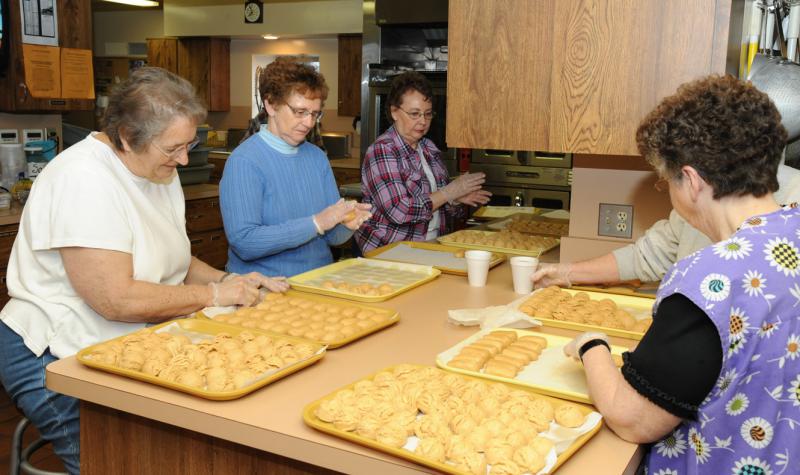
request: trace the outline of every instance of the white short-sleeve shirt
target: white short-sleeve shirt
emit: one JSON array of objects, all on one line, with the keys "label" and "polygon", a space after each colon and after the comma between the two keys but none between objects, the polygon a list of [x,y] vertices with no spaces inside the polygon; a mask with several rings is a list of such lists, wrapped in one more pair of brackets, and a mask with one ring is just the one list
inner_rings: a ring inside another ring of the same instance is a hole
[{"label": "white short-sleeve shirt", "polygon": [[90,308],[76,292],[67,277],[59,250],[63,247],[81,247],[119,251],[132,255],[134,279],[154,283],[178,285],[184,282],[191,261],[189,241],[185,229],[185,201],[177,173],[168,182],[158,183],[133,175],[110,148],[91,135],[57,156],[37,177],[22,215],[18,234],[13,246],[7,272],[7,285],[11,299],[0,313],[0,319],[22,337],[27,347],[39,357],[48,348],[58,358],[69,356],[86,346],[136,330],[145,325],[109,321]]}]

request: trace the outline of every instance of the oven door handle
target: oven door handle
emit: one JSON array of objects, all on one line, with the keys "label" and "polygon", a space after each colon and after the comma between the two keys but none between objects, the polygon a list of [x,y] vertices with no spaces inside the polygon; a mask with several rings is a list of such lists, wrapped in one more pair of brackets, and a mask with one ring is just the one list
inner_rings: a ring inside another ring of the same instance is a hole
[{"label": "oven door handle", "polygon": [[541,179],[541,175],[537,172],[529,172],[509,171],[505,172],[506,177],[515,178]]}]

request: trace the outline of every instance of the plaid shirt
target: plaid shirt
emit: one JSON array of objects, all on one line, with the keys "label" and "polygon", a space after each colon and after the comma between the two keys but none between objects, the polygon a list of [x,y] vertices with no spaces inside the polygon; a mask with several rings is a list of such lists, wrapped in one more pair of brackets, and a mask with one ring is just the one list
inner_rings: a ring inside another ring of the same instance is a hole
[{"label": "plaid shirt", "polygon": [[[363,195],[363,202],[373,204],[373,217],[364,223],[354,235],[363,253],[393,242],[405,240],[425,241],[428,224],[432,217],[431,186],[425,175],[418,152],[407,144],[392,126],[368,148],[362,166],[361,188]],[[440,158],[441,153],[430,139],[423,138],[419,144],[435,178],[438,190],[448,184],[449,179],[447,171]],[[440,217],[439,235],[446,234],[445,214],[458,215],[463,213],[463,207],[446,204],[435,211]]]}]

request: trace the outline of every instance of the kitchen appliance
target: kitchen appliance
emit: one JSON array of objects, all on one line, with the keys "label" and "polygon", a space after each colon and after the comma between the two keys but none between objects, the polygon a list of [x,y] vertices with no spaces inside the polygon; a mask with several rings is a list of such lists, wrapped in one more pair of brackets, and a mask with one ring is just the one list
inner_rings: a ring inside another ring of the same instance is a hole
[{"label": "kitchen appliance", "polygon": [[572,168],[572,154],[566,153],[533,152],[521,151],[514,151],[494,149],[474,149],[472,152],[472,162],[476,163],[499,164],[561,168]]},{"label": "kitchen appliance", "polygon": [[10,191],[12,187],[18,180],[20,173],[24,175],[27,171],[27,162],[22,144],[0,144],[0,186]]},{"label": "kitchen appliance", "polygon": [[327,155],[329,159],[346,158],[350,157],[350,134],[327,132],[321,134],[322,139]]},{"label": "kitchen appliance", "polygon": [[486,174],[485,189],[493,193],[488,205],[501,206],[530,206],[553,209],[570,209],[570,193],[572,181],[572,154],[479,149],[472,151],[472,159],[469,172],[482,172]]},{"label": "kitchen appliance", "polygon": [[375,23],[380,26],[391,25],[430,25],[443,24],[448,22],[448,0],[406,0],[402,1],[392,0],[375,0]]},{"label": "kitchen appliance", "polygon": [[[458,170],[455,149],[448,148],[445,139],[445,128],[447,111],[446,104],[446,72],[430,72],[418,71],[426,76],[431,83],[433,96],[433,110],[435,114],[426,137],[433,141],[442,154],[442,159],[450,175],[454,176],[458,174]],[[390,87],[391,79],[403,71],[398,69],[388,71],[383,69],[371,69],[370,76],[368,122],[363,125],[367,127],[367,147],[371,144],[393,124],[388,115],[386,103]]]}]

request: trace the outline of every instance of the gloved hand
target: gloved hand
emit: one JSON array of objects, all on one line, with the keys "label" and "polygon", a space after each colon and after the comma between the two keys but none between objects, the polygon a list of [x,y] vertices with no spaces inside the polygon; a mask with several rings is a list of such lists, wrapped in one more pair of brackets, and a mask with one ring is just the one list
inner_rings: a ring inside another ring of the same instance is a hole
[{"label": "gloved hand", "polygon": [[459,203],[464,204],[475,207],[487,204],[492,196],[491,192],[482,189],[470,193],[454,200]]},{"label": "gloved hand", "polygon": [[253,272],[236,277],[238,278],[242,278],[259,287],[264,288],[272,292],[277,292],[281,293],[289,290],[290,285],[286,282],[286,278],[282,276],[274,277],[268,277],[258,272]]},{"label": "gloved hand", "polygon": [[313,216],[313,219],[320,232],[323,233],[333,228],[347,218],[349,213],[356,209],[356,201],[345,201],[342,197],[340,200]]},{"label": "gloved hand", "polygon": [[208,306],[228,306],[235,305],[250,306],[259,301],[259,295],[258,284],[252,280],[243,276],[238,276],[221,283],[211,282],[208,285],[211,291],[211,300]]},{"label": "gloved hand", "polygon": [[608,344],[608,338],[606,334],[601,332],[586,332],[579,335],[566,345],[563,348],[564,355],[571,358],[577,362],[581,362],[578,352],[582,346],[590,341],[597,339],[601,340]]},{"label": "gloved hand", "polygon": [[346,216],[342,224],[351,230],[356,230],[367,220],[372,217],[371,209],[372,205],[365,203],[355,203],[355,209]]},{"label": "gloved hand", "polygon": [[440,189],[442,193],[448,201],[454,201],[473,192],[480,190],[482,185],[485,181],[485,174],[481,172],[477,173],[466,173],[453,180],[447,185]]},{"label": "gloved hand", "polygon": [[531,275],[531,279],[535,288],[543,288],[551,286],[568,287],[572,285],[570,278],[572,267],[572,263],[564,263],[562,264],[540,264],[535,272]]}]

